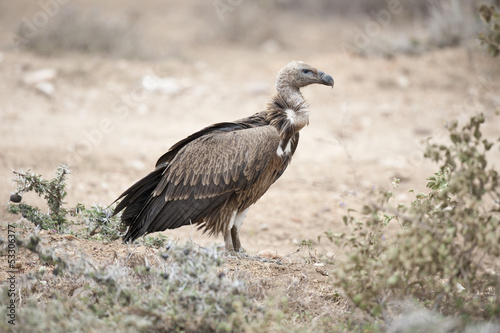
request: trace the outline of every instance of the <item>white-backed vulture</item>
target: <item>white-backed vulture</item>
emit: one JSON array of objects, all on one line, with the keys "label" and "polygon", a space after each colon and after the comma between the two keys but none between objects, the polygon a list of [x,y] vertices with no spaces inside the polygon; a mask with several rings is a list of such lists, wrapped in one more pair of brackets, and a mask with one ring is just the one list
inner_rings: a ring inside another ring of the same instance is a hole
[{"label": "white-backed vulture", "polygon": [[176,143],[157,161],[155,170],[126,190],[117,200],[121,200],[114,211],[114,215],[125,209],[120,219],[129,227],[123,241],[132,241],[145,234],[192,224],[210,234],[223,234],[227,251],[241,251],[239,231],[250,206],[256,202],[283,173],[290,162],[298,143],[300,130],[309,123],[309,109],[299,89],[311,84],[320,84],[333,87],[334,83],[332,77],[303,62],[292,61],[279,71],[276,84],[277,93],[264,110],[249,117],[231,122],[218,123],[205,128]]}]

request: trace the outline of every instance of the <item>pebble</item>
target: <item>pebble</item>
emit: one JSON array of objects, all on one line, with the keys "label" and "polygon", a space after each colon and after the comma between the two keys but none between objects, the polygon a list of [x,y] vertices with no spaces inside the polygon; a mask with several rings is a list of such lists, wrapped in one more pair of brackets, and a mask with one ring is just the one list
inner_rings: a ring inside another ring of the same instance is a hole
[{"label": "pebble", "polygon": [[164,77],[164,78],[153,75],[145,75],[142,80],[142,85],[147,91],[163,93],[169,95],[174,95],[179,93],[181,88],[179,84],[175,78],[169,77]]},{"label": "pebble", "polygon": [[45,82],[47,81],[43,82],[40,82],[35,85],[35,89],[45,95],[49,97],[52,97],[55,91],[55,86],[50,82]]},{"label": "pebble", "polygon": [[22,77],[23,84],[24,83],[28,85],[34,85],[42,82],[47,81],[53,80],[56,76],[57,73],[55,69],[51,68],[43,68],[45,69],[41,69],[27,73]]}]

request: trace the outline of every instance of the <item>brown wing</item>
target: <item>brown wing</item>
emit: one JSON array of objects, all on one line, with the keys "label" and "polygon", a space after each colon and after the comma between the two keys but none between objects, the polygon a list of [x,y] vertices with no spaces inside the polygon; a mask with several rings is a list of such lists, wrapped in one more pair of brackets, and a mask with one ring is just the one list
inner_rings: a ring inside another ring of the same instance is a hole
[{"label": "brown wing", "polygon": [[[258,180],[267,163],[275,157],[280,138],[276,128],[269,126],[261,126],[234,130],[222,130],[218,129],[204,133],[196,137],[196,132],[191,142],[186,139],[173,146],[171,150],[159,160],[155,171],[137,183],[122,195],[127,203],[117,208],[116,212],[127,206],[122,219],[131,226],[124,240],[134,239],[146,233],[176,228],[186,224],[202,222],[204,216],[223,205],[234,192],[250,189]],[[142,194],[138,194],[132,188],[144,190]],[[127,199],[135,196],[134,201]],[[151,183],[156,185],[151,190]],[[148,192],[147,197],[143,194]]]}]

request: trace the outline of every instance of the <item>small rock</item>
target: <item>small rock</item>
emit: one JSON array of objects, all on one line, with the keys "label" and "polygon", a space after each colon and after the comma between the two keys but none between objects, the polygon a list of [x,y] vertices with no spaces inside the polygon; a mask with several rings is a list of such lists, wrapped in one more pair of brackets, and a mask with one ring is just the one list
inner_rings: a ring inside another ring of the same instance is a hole
[{"label": "small rock", "polygon": [[258,257],[270,260],[279,260],[280,258],[280,257],[276,251],[268,250],[263,250],[259,252],[255,255]]},{"label": "small rock", "polygon": [[397,82],[400,88],[404,88],[403,89],[408,87],[410,83],[409,79],[405,76],[400,76],[397,78]]},{"label": "small rock", "polygon": [[162,78],[154,75],[145,75],[142,80],[142,86],[147,90],[153,92],[159,92],[164,93],[170,95],[174,95],[180,92],[180,86],[175,78],[169,77]]},{"label": "small rock", "polygon": [[258,231],[264,231],[269,230],[269,225],[264,223],[265,224],[261,224],[258,229],[260,230]]},{"label": "small rock", "polygon": [[52,97],[54,93],[55,89],[54,85],[52,83],[48,82],[44,81],[46,82],[41,82],[36,84],[35,87],[36,90],[40,92],[49,97]]},{"label": "small rock", "polygon": [[77,239],[74,235],[68,234],[66,235],[64,235],[63,238],[64,238],[71,241]]},{"label": "small rock", "polygon": [[27,84],[28,85],[34,85],[41,82],[53,80],[56,76],[57,73],[55,69],[51,68],[44,68],[46,69],[41,69],[25,74],[22,79],[23,83]]}]

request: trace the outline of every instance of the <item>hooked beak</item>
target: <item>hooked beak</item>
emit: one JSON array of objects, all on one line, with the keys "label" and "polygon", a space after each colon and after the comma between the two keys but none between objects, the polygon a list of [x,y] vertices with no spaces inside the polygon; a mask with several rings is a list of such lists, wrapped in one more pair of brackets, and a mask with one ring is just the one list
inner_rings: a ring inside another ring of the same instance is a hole
[{"label": "hooked beak", "polygon": [[321,71],[318,72],[320,79],[319,83],[325,85],[331,86],[333,89],[334,83],[334,82],[333,78],[329,75]]}]

